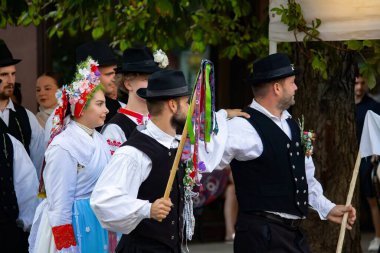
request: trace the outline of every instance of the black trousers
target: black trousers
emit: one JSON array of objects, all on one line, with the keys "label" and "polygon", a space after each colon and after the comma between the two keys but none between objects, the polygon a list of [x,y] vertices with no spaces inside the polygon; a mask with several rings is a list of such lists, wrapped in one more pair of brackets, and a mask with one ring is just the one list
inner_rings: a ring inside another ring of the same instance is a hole
[{"label": "black trousers", "polygon": [[259,216],[244,214],[240,213],[238,218],[234,243],[234,253],[310,253],[305,237],[299,228],[287,226]]},{"label": "black trousers", "polygon": [[[181,253],[179,242],[178,247],[174,249],[165,244],[153,239],[131,235],[126,235],[124,234],[120,240],[115,250],[115,253]],[[146,232],[149,233],[149,231]]]},{"label": "black trousers", "polygon": [[14,222],[0,222],[0,242],[1,240],[0,247],[1,247],[0,252],[24,253],[28,253],[28,239],[29,233],[25,232],[21,228],[17,227],[16,223]]}]

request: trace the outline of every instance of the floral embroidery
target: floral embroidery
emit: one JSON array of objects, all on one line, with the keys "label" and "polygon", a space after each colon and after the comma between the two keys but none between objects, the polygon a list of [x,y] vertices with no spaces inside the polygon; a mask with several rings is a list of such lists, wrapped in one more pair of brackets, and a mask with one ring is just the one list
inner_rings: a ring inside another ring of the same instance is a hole
[{"label": "floral embroidery", "polygon": [[57,226],[52,228],[53,236],[54,234],[54,239],[56,246],[57,250],[61,250],[64,248],[68,248],[72,246],[76,246],[76,242],[73,228],[71,224],[64,224],[66,225]]},{"label": "floral embroidery", "polygon": [[107,138],[107,142],[110,147],[111,156],[112,155],[113,155],[117,148],[121,146],[122,143],[119,141],[108,139]]}]

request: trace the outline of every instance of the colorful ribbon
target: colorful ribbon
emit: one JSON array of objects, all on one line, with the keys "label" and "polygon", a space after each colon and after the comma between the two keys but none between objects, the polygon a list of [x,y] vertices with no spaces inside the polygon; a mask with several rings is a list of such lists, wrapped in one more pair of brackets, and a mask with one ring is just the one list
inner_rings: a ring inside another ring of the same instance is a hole
[{"label": "colorful ribbon", "polygon": [[[195,102],[193,115],[189,112],[187,116],[188,135],[186,141],[183,152],[181,157],[181,161],[184,166],[185,174],[183,181],[184,185],[184,208],[183,212],[184,224],[183,223],[186,241],[191,240],[194,233],[195,221],[193,211],[193,198],[199,194],[193,191],[194,186],[200,185],[200,173],[206,171],[206,167],[203,161],[200,161],[198,153],[199,149],[199,141],[204,141],[205,144],[211,141],[211,133],[217,133],[217,125],[214,119],[215,105],[214,71],[213,62],[206,60],[202,60],[200,69],[198,73],[192,95],[190,101],[193,101],[193,97],[195,96]],[[191,145],[195,146],[192,151]]]}]

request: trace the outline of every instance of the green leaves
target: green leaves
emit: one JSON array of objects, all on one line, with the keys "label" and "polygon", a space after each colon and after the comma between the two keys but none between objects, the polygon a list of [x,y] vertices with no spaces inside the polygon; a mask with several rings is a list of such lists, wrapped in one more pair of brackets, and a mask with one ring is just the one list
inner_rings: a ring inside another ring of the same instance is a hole
[{"label": "green leaves", "polygon": [[[43,21],[50,25],[48,32],[49,37],[55,36],[60,37],[65,33],[72,36],[77,36],[82,32],[90,32],[94,39],[99,39],[105,36],[112,39],[112,45],[118,47],[123,50],[135,44],[145,44],[153,48],[171,49],[191,47],[193,51],[202,52],[210,45],[220,46],[221,56],[231,58],[235,57],[248,58],[255,54],[260,55],[267,52],[267,19],[260,23],[253,12],[255,4],[247,0],[214,0],[210,1],[198,0],[191,1],[187,0],[104,0],[98,0],[94,5],[84,0],[30,0],[22,9],[15,21],[19,25],[38,25]],[[4,26],[14,21],[3,14],[9,12],[8,1],[2,0],[0,6],[0,26]]]},{"label": "green leaves", "polygon": [[367,80],[367,84],[370,89],[373,89],[376,85],[376,71],[373,66],[367,63],[363,63],[359,64],[359,70],[361,75]]},{"label": "green leaves", "polygon": [[365,40],[361,41],[355,40],[350,40],[345,43],[348,49],[356,52],[360,57],[361,62],[358,64],[360,73],[367,81],[368,87],[371,89],[376,86],[376,76],[380,74],[380,42],[377,40]]},{"label": "green leaves", "polygon": [[380,41],[366,40],[361,41],[357,40],[353,40],[347,41],[338,45],[331,42],[320,42],[317,47],[315,43],[310,46],[309,42],[316,41],[322,41],[319,37],[320,34],[318,29],[323,22],[318,18],[312,20],[310,24],[307,24],[302,13],[301,6],[293,0],[289,0],[286,6],[282,5],[277,8],[272,8],[271,11],[281,16],[281,21],[288,26],[288,30],[302,32],[305,34],[302,45],[302,50],[304,54],[308,55],[313,69],[325,79],[329,78],[327,66],[329,66],[329,70],[339,68],[340,66],[341,60],[338,55],[339,51],[345,51],[349,50],[357,53],[364,63],[359,65],[360,73],[367,79],[368,85],[371,88],[375,87],[376,83],[376,75],[380,74]]},{"label": "green leaves", "polygon": [[288,26],[288,31],[292,31],[303,32],[305,35],[303,39],[304,44],[309,41],[317,39],[319,35],[318,27],[321,25],[322,21],[318,18],[310,22],[312,23],[308,25],[302,13],[301,5],[293,0],[289,0],[287,6],[281,5],[280,4],[280,8],[272,8],[271,11],[276,13],[276,15],[281,15],[281,22]]},{"label": "green leaves", "polygon": [[363,42],[355,40],[349,40],[351,41],[347,41],[346,44],[348,49],[356,51],[359,51],[363,49]]},{"label": "green leaves", "polygon": [[174,12],[173,10],[173,6],[169,0],[156,0],[156,10],[159,15],[164,17],[166,16],[173,17]]},{"label": "green leaves", "polygon": [[326,57],[319,52],[315,50],[311,50],[313,54],[312,53],[312,57],[311,64],[312,62],[312,67],[316,72],[320,73],[323,78],[326,79],[328,78],[327,71],[327,61]]},{"label": "green leaves", "polygon": [[104,32],[104,28],[102,27],[97,27],[93,29],[92,32],[92,36],[95,40],[101,38],[103,36]]}]

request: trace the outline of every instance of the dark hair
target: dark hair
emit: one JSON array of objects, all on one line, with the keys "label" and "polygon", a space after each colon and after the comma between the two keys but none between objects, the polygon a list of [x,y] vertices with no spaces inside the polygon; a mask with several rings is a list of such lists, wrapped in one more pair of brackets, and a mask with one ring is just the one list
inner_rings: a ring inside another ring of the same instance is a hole
[{"label": "dark hair", "polygon": [[13,94],[13,99],[16,99],[16,101],[12,101],[18,104],[19,105],[23,104],[22,103],[22,97],[21,88],[21,84],[17,82],[15,82],[15,84]]},{"label": "dark hair", "polygon": [[182,97],[171,97],[173,98],[157,99],[147,99],[146,101],[148,110],[150,115],[153,116],[157,116],[161,113],[163,109],[164,103],[172,99],[176,101],[179,105],[180,99]]},{"label": "dark hair", "polygon": [[46,72],[37,77],[47,76],[53,79],[56,83],[59,89],[60,88],[63,86],[63,85],[61,81],[61,78],[59,74],[54,72]]},{"label": "dark hair", "polygon": [[256,84],[251,86],[254,97],[261,97],[265,95],[267,91],[266,90],[271,84],[278,83],[283,84],[285,79],[286,78],[282,78],[280,79],[274,80],[269,82]]},{"label": "dark hair", "polygon": [[164,103],[168,100],[152,99],[147,99],[146,102],[149,113],[151,116],[155,116],[159,115],[162,111]]},{"label": "dark hair", "polygon": [[359,65],[360,64],[356,63],[354,65],[354,74],[355,78],[359,77],[363,77],[360,72]]}]

